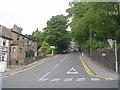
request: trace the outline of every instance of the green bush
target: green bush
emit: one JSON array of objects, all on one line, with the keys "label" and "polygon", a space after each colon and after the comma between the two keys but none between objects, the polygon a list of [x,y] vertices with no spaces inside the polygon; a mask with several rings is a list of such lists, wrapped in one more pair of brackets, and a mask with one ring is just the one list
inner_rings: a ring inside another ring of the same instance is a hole
[{"label": "green bush", "polygon": [[53,49],[52,48],[48,48],[47,53],[50,54],[51,54]]},{"label": "green bush", "polygon": [[47,53],[47,49],[48,50],[50,46],[49,45],[46,41],[44,41],[41,46],[41,48],[40,48],[43,53]]}]

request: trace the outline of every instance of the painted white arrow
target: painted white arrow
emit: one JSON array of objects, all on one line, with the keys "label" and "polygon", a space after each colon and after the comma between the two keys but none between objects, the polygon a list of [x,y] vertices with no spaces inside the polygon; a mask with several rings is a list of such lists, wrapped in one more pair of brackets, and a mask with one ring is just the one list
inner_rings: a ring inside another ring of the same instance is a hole
[{"label": "painted white arrow", "polygon": [[69,74],[78,74],[78,72],[73,68],[72,68],[66,73]]}]

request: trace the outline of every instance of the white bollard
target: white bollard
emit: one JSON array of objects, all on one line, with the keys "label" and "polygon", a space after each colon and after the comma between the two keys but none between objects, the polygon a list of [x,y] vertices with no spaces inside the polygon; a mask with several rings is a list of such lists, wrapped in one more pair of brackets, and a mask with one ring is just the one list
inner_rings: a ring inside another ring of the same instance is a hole
[{"label": "white bollard", "polygon": [[84,55],[83,51],[82,53],[82,57]]}]

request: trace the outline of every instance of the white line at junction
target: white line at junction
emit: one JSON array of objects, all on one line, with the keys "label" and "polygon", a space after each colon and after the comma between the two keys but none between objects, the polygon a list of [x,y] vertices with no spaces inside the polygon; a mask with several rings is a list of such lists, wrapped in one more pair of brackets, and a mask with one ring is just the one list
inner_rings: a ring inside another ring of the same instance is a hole
[{"label": "white line at junction", "polygon": [[46,77],[49,73],[49,72],[44,75],[44,76],[37,80],[39,81]]}]

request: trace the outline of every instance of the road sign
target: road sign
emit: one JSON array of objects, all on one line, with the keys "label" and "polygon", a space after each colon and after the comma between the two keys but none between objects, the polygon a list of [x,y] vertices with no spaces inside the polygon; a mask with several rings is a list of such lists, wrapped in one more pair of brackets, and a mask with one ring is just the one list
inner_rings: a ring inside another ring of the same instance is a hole
[{"label": "road sign", "polygon": [[114,43],[112,39],[109,39],[107,40],[111,47],[112,48],[113,47],[113,43]]},{"label": "road sign", "polygon": [[78,74],[78,72],[73,68],[72,68],[66,73],[69,74]]},{"label": "road sign", "polygon": [[55,48],[55,46],[50,46],[50,48]]}]

